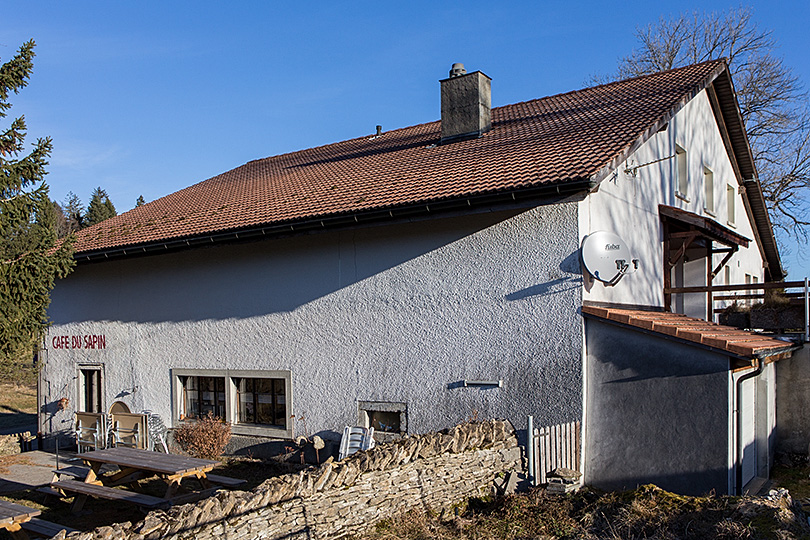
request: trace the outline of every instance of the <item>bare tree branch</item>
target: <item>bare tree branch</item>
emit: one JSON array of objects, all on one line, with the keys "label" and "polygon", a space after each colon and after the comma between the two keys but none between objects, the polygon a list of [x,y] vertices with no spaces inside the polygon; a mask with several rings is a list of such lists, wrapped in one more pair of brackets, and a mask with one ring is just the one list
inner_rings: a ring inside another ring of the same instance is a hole
[{"label": "bare tree branch", "polygon": [[682,14],[673,18],[661,17],[657,23],[638,28],[635,34],[640,45],[628,56],[621,59],[615,77],[592,77],[591,82],[597,83],[647,74],[713,59],[725,57],[728,61],[747,134],[751,145],[770,216],[776,229],[786,235],[807,241],[810,225],[810,118],[808,96],[799,80],[776,53],[778,45],[771,31],[759,29],[750,8],[739,8],[724,12]]}]

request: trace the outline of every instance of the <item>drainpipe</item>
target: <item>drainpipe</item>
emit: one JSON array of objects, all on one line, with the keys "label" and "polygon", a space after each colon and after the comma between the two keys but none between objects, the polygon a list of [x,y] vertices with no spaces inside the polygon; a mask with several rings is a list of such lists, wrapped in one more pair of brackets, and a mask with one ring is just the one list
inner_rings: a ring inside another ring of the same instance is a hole
[{"label": "drainpipe", "polygon": [[742,383],[761,374],[763,370],[763,363],[761,359],[755,357],[754,361],[756,362],[755,369],[746,373],[737,379],[736,383],[737,421],[736,429],[737,435],[737,452],[735,468],[736,479],[735,477],[737,495],[742,495],[743,460],[742,431]]}]

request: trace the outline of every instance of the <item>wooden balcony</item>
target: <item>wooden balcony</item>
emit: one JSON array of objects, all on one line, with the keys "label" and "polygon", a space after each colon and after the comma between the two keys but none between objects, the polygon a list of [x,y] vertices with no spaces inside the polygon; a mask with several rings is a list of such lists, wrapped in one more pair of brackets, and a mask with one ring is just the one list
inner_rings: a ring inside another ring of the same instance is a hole
[{"label": "wooden balcony", "polygon": [[747,284],[682,287],[664,287],[664,295],[691,294],[707,294],[707,320],[715,321],[715,314],[720,315],[721,323],[744,328],[780,332],[800,330],[804,337],[804,342],[810,342],[810,284],[807,277],[802,281],[754,283]]}]

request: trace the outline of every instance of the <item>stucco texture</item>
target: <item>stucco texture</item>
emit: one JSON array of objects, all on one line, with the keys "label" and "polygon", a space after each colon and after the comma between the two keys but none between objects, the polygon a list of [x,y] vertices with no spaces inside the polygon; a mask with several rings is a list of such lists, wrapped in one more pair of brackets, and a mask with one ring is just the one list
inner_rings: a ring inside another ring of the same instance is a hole
[{"label": "stucco texture", "polygon": [[[292,414],[305,416],[307,431],[336,437],[344,426],[358,423],[357,401],[406,402],[409,432],[416,433],[445,427],[474,416],[506,418],[521,427],[529,413],[545,424],[580,419],[582,406],[582,321],[578,311],[581,300],[581,272],[579,267],[576,202],[566,202],[524,210],[513,210],[317,234],[83,265],[55,287],[49,312],[53,323],[48,336],[44,373],[45,430],[67,429],[74,408],[58,413],[51,404],[64,395],[77,398],[76,371],[79,362],[104,364],[106,407],[119,398],[136,411],[149,408],[169,423],[172,416],[171,369],[218,369],[291,370],[292,376]],[[106,349],[53,349],[54,336],[91,334],[106,336]],[[464,379],[504,380],[502,387],[462,387]]]},{"label": "stucco texture", "polygon": [[585,473],[588,483],[604,489],[634,489],[638,484],[654,483],[664,489],[685,494],[703,494],[715,489],[718,493],[727,493],[729,480],[729,432],[728,359],[722,355],[641,332],[589,319],[586,323],[588,388]]}]

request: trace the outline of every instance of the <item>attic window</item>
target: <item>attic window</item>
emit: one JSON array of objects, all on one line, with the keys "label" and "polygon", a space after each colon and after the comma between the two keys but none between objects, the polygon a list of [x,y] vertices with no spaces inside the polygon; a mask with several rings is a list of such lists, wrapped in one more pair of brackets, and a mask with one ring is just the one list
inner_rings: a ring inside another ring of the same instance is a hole
[{"label": "attic window", "polygon": [[677,181],[675,193],[680,199],[688,200],[688,176],[687,155],[686,150],[676,144],[676,150],[675,150],[677,166]]},{"label": "attic window", "polygon": [[733,226],[736,222],[736,201],[735,199],[736,195],[735,188],[730,184],[729,184],[726,191],[727,193],[727,220],[728,224]]},{"label": "attic window", "polygon": [[715,215],[714,188],[714,183],[713,172],[709,169],[704,167],[704,208],[707,213],[711,215]]}]

